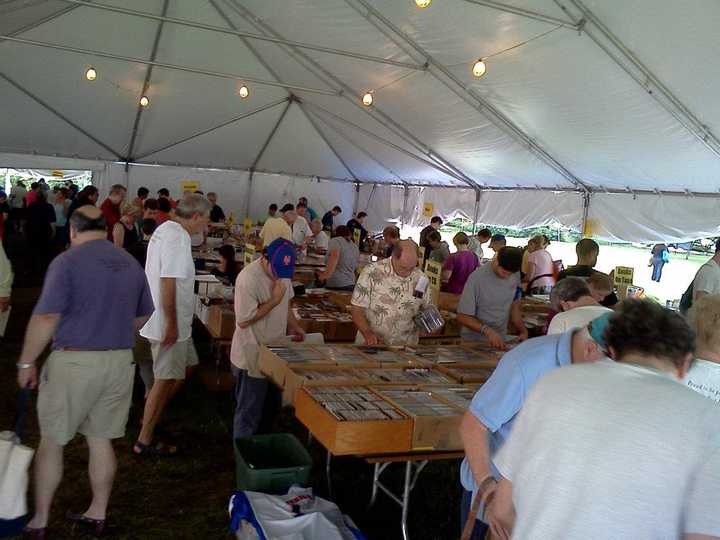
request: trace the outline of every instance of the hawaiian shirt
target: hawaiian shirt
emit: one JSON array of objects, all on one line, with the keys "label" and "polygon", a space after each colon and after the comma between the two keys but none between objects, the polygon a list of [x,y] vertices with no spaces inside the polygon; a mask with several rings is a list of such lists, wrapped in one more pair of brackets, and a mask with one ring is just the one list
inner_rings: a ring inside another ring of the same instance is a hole
[{"label": "hawaiian shirt", "polygon": [[398,276],[393,269],[391,257],[366,266],[357,281],[351,300],[352,305],[365,308],[365,314],[371,330],[387,345],[416,345],[419,340],[419,333],[413,319],[422,306],[430,303],[429,293],[425,292],[422,299],[416,298],[413,294],[416,285],[423,273],[417,267],[410,276],[405,278]]}]

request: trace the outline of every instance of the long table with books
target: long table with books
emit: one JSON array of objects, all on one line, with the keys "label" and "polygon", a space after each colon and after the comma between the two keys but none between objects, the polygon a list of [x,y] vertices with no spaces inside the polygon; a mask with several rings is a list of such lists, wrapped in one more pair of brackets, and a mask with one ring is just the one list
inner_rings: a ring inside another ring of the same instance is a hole
[{"label": "long table with books", "polygon": [[[401,530],[407,539],[407,513],[411,491],[424,467],[432,460],[458,459],[463,456],[459,429],[462,418],[479,386],[489,378],[503,354],[479,343],[461,345],[402,348],[369,347],[334,344],[265,346],[260,353],[260,370],[282,390],[284,403],[294,405],[296,417],[327,450],[326,472],[330,486],[331,457],[352,455],[364,458],[374,466],[372,503],[380,490],[402,507]],[[405,479],[402,494],[394,493],[382,480],[382,474],[393,463],[405,464]]]}]

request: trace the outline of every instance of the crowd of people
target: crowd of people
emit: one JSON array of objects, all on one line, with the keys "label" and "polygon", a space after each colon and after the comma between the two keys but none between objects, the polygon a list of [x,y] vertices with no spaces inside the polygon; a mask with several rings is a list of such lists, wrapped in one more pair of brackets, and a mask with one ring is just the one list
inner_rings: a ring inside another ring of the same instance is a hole
[{"label": "crowd of people", "polygon": [[[397,226],[386,226],[374,260],[359,271],[360,252],[377,246],[365,226],[366,212],[358,212],[344,225],[337,222],[342,209],[337,205],[321,217],[303,196],[296,204],[270,205],[259,235],[260,257],[240,269],[232,245],[219,247],[220,262],[212,272],[234,285],[235,328],[230,350],[236,405],[232,429],[235,439],[255,434],[269,385],[259,366],[260,346],[284,340],[303,341],[306,335],[293,314],[293,278],[298,258],[310,250],[326,258],[316,281],[329,289],[352,291],[350,312],[357,329],[357,345],[415,346],[422,335],[415,318],[432,303],[422,265],[429,262],[441,265],[443,290],[458,295],[457,318],[463,338],[506,351],[489,380],[477,391],[460,427],[466,456],[461,467],[462,519],[468,538],[483,538],[489,529],[496,538],[681,538],[692,540],[720,537],[720,518],[714,508],[720,497],[720,437],[714,429],[720,417],[720,246],[694,279],[681,315],[647,300],[619,299],[610,276],[596,270],[600,246],[587,238],[576,245],[577,264],[564,269],[549,256],[547,236],[533,236],[525,249],[507,246],[505,238],[483,228],[475,234],[456,233],[453,253],[438,233],[444,222],[436,215],[420,234],[419,243],[403,238]],[[50,243],[57,238],[56,258],[33,255],[39,271],[47,266],[43,289],[30,321],[17,371],[20,387],[39,388],[38,410],[41,438],[35,461],[35,513],[25,532],[32,538],[45,538],[51,504],[63,472],[63,447],[79,432],[87,438],[92,501],[85,511],[67,517],[98,535],[104,532],[116,466],[112,440],[124,436],[135,374],[132,351],[139,337],[149,346],[152,363],[138,366],[146,388],[141,429],[131,451],[138,457],[173,457],[179,450],[158,427],[164,412],[199,362],[192,335],[195,273],[193,249],[205,243],[209,224],[226,219],[214,193],[187,192],[176,202],[164,188],[153,199],[144,187],[131,202],[124,187],[116,184],[98,207],[98,189],[59,190],[50,204],[40,187],[31,188],[13,226],[51,255]],[[549,294],[553,314],[546,335],[530,339],[519,308],[522,295]],[[9,304],[8,280],[0,278],[0,312]],[[36,363],[50,342],[53,351],[39,374]],[[0,251],[0,271],[8,263]]]}]

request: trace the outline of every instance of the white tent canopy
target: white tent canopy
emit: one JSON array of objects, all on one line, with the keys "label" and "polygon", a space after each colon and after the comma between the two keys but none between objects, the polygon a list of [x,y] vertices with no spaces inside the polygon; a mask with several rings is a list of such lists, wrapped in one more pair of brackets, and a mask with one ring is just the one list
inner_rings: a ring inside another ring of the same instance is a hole
[{"label": "white tent canopy", "polygon": [[[505,225],[524,226],[557,221],[612,239],[678,241],[719,233],[715,210],[720,184],[720,106],[714,94],[720,82],[720,65],[713,58],[719,44],[720,5],[713,0],[681,4],[664,0],[435,0],[429,9],[418,9],[412,0],[301,0],[290,2],[259,0],[5,0],[0,3],[0,148],[0,165],[39,168],[42,164],[16,162],[44,155],[91,161],[101,181],[133,185],[203,178],[204,190],[222,191],[239,213],[262,214],[264,204],[285,194],[307,194],[321,210],[335,204],[369,210],[377,226],[389,220],[418,223],[421,202],[432,202],[437,213]],[[483,78],[474,79],[469,68],[481,56],[489,69]],[[373,107],[363,107],[360,97],[372,90]],[[98,71],[92,83],[83,76],[90,65]],[[241,100],[237,89],[248,86],[250,97]],[[147,108],[138,106],[142,94],[151,100]]]}]

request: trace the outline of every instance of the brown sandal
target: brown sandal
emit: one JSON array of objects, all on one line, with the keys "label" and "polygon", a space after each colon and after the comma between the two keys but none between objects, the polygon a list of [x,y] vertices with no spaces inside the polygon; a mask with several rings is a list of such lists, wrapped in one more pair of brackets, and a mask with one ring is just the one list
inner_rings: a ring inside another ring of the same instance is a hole
[{"label": "brown sandal", "polygon": [[90,518],[82,514],[73,513],[68,511],[66,514],[67,519],[76,523],[81,526],[90,534],[95,537],[102,537],[106,528],[106,520],[102,518],[102,520]]},{"label": "brown sandal", "polygon": [[163,458],[176,456],[178,453],[178,448],[175,446],[167,444],[162,442],[158,442],[154,445],[150,444],[145,444],[137,441],[133,447],[132,452],[134,455],[140,458],[155,457],[159,457]]}]

